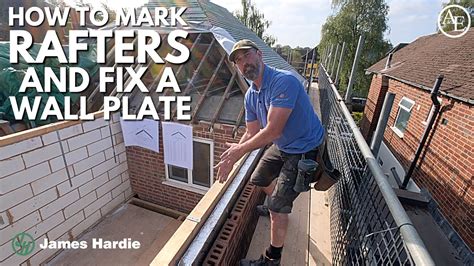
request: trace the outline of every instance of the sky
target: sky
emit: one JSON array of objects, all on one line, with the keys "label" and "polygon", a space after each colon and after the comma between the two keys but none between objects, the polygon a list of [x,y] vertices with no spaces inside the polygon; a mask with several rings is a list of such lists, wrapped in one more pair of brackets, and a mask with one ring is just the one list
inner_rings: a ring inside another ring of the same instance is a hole
[{"label": "sky", "polygon": [[[258,8],[272,24],[268,29],[268,33],[277,37],[277,44],[306,47],[314,46],[318,44],[321,38],[321,28],[328,16],[332,14],[331,4],[331,0],[253,0]],[[428,35],[436,32],[437,17],[442,8],[442,3],[448,0],[386,0],[389,6],[388,21],[389,30],[386,34],[385,38],[389,40],[394,45],[403,42],[408,43],[423,35]],[[148,0],[101,0],[113,8],[132,7],[141,6]],[[241,0],[212,0],[210,1],[222,6],[232,12],[241,8]],[[84,2],[92,2],[97,3],[97,0],[84,0]],[[65,0],[70,3],[75,0]]]},{"label": "sky", "polygon": [[[317,45],[321,38],[321,28],[329,15],[333,14],[331,7],[331,0],[254,0],[257,8],[264,13],[266,19],[270,20],[272,24],[268,29],[268,33],[277,37],[277,43],[284,45],[288,44],[293,47],[299,46],[304,47]],[[417,38],[424,35],[428,35],[436,32],[436,26],[438,15],[442,8],[442,3],[448,1],[444,0],[386,0],[389,7],[388,20],[389,32],[387,32],[385,38],[391,41],[393,45],[403,42],[412,42]],[[240,9],[241,4],[239,0],[210,0],[213,2],[226,8],[231,12]]]}]

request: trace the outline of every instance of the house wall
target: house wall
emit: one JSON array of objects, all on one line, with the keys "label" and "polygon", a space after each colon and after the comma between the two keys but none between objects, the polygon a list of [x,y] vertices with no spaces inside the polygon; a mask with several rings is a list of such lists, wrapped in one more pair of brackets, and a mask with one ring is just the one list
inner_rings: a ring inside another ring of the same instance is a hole
[{"label": "house wall", "polygon": [[[188,189],[185,185],[172,186],[166,183],[164,157],[163,152],[158,153],[139,147],[127,147],[126,149],[132,188],[137,194],[139,198],[180,212],[189,213],[196,205],[203,196],[203,194],[199,193],[192,189]],[[204,122],[199,122],[199,124],[193,125],[193,136],[214,141],[214,167],[220,160],[220,155],[227,149],[225,142],[237,142],[244,132],[243,128],[239,129],[236,139],[232,139],[232,134],[233,126],[229,125],[215,124],[213,132],[208,132],[209,124]],[[164,150],[162,138],[160,138],[160,151]],[[217,175],[217,171],[214,171],[214,179]],[[160,125],[160,133],[162,131]]]},{"label": "house wall", "polygon": [[[369,143],[376,128],[376,124],[380,115],[385,95],[388,89],[388,78],[384,76],[380,75],[373,75],[371,84],[367,98],[367,101],[364,110],[364,114],[362,119],[360,123],[361,131],[364,137],[367,141]],[[371,123],[371,121],[375,121],[375,123]]]},{"label": "house wall", "polygon": [[[51,249],[41,250],[38,245],[46,238],[50,240],[73,240],[112,210],[130,198],[132,194],[128,173],[127,159],[119,120],[107,122],[99,117],[95,121],[83,122],[71,121],[48,125],[44,127],[18,133],[0,139],[0,265],[17,265],[21,264],[38,265],[56,252]],[[12,238],[21,231],[29,234],[37,241],[34,250],[28,257],[14,254],[12,247]],[[63,159],[60,143],[62,144],[71,179],[69,180]],[[111,138],[109,126],[112,132]]]},{"label": "house wall", "polygon": [[[436,122],[428,139],[413,176],[416,184],[421,188],[426,188],[438,203],[441,210],[444,215],[461,237],[472,250],[474,246],[474,228],[471,223],[474,219],[474,191],[472,184],[474,173],[474,136],[474,110],[472,105],[442,96],[442,112]],[[387,90],[396,94],[395,100],[384,136],[384,142],[407,171],[420,141],[425,128],[424,122],[432,106],[429,92],[416,88],[390,78]],[[415,102],[404,137],[399,137],[391,128],[394,124],[398,109],[398,104],[404,95]],[[369,113],[366,118],[370,124],[376,124],[378,119],[372,118]],[[369,97],[373,103],[376,93],[370,92]]]}]

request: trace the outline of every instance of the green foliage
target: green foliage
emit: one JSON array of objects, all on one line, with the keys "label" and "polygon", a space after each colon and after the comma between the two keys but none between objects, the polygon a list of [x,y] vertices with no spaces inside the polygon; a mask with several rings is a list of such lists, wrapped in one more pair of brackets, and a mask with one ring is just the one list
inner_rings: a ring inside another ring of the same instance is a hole
[{"label": "green foliage", "polygon": [[[455,4],[467,8],[471,13],[471,23],[470,27],[474,27],[473,9],[474,11],[474,0],[449,0],[449,2],[443,4],[443,8],[449,5]],[[444,31],[446,32],[454,30],[454,24],[449,23],[445,23],[447,24],[442,25]],[[465,14],[462,10],[458,9],[452,9],[452,12],[451,10],[453,16],[464,16]],[[443,18],[447,18],[446,17],[448,11],[447,10],[441,14],[441,22],[443,22]],[[438,32],[440,32],[439,29]]]},{"label": "green foliage", "polygon": [[361,125],[360,124],[361,119],[362,121],[363,116],[363,112],[353,112],[352,114],[352,118],[353,118],[357,126]]},{"label": "green foliage", "polygon": [[320,54],[331,48],[331,44],[338,44],[346,43],[345,59],[340,74],[340,83],[339,87],[342,91],[346,89],[357,47],[359,36],[364,32],[365,40],[358,66],[354,86],[354,96],[366,97],[370,84],[372,78],[364,73],[366,69],[384,57],[386,53],[390,50],[392,46],[390,42],[384,39],[384,33],[388,30],[387,21],[387,16],[389,8],[384,0],[333,0],[333,9],[336,11],[334,15],[330,16],[322,28],[322,38],[319,47]]},{"label": "green foliage", "polygon": [[271,22],[265,19],[264,14],[259,11],[256,7],[252,0],[242,0],[242,10],[238,11],[234,14],[244,25],[256,33],[256,35],[262,39],[266,43],[270,46],[273,46],[277,40],[274,36],[264,33],[271,24]]}]

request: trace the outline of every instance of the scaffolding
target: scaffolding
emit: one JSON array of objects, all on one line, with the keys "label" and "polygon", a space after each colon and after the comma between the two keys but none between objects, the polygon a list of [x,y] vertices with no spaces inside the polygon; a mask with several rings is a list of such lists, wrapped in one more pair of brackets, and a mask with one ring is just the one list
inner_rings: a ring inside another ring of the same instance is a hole
[{"label": "scaffolding", "polygon": [[387,180],[351,116],[344,102],[324,66],[320,64],[319,71],[320,102],[322,113],[322,119],[327,131],[327,145],[331,160],[336,168],[342,172],[342,178],[332,189],[330,194],[331,226],[331,239],[332,259],[334,265],[434,265],[433,261],[415,228]]}]

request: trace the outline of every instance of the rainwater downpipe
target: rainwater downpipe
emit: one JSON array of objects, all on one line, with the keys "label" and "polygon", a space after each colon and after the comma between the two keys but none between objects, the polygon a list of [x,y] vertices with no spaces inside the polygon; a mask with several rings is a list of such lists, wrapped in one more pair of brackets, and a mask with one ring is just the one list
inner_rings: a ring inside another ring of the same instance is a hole
[{"label": "rainwater downpipe", "polygon": [[434,109],[432,114],[423,134],[422,139],[416,151],[415,156],[411,164],[407,173],[404,178],[402,185],[401,184],[400,188],[405,190],[414,171],[426,141],[429,135],[439,113],[441,105],[437,98],[440,86],[444,77],[443,75],[439,75],[435,82],[434,86],[431,92],[431,99],[434,106]]}]

